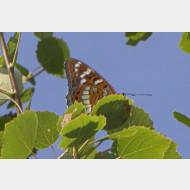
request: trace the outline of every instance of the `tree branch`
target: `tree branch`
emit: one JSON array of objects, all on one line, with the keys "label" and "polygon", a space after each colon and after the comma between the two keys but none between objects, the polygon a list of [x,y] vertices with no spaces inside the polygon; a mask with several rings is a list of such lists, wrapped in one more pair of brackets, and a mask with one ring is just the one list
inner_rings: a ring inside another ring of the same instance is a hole
[{"label": "tree branch", "polygon": [[12,68],[11,69],[8,55],[7,50],[5,43],[4,37],[2,32],[0,32],[0,42],[2,50],[2,51],[4,58],[6,66],[9,76],[11,84],[12,90],[15,95],[15,100],[19,106],[16,107],[17,112],[17,116],[22,112],[19,109],[19,107],[22,109],[22,106],[20,98],[20,94],[19,93],[18,88],[14,74],[14,67]]}]

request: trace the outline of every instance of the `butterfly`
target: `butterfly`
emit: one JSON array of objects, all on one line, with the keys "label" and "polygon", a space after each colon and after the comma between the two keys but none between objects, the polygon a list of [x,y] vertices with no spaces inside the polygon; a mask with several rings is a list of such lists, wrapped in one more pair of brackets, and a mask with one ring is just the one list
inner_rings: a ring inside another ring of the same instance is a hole
[{"label": "butterfly", "polygon": [[66,97],[68,106],[72,105],[75,101],[83,103],[86,109],[88,115],[92,110],[93,106],[102,98],[111,94],[116,94],[116,92],[110,84],[100,75],[94,70],[90,67],[84,63],[78,60],[71,58],[70,58],[65,61],[65,67],[66,75],[68,83],[68,93]]}]

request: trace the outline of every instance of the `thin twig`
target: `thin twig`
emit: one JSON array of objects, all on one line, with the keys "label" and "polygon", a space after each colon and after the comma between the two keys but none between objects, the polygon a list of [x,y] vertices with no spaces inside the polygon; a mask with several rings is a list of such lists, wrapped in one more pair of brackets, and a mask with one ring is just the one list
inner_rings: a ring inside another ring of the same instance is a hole
[{"label": "thin twig", "polygon": [[44,71],[43,67],[40,71],[33,75],[31,73],[30,76],[26,78],[27,81],[35,77],[40,74],[40,73]]},{"label": "thin twig", "polygon": [[11,86],[12,90],[15,95],[15,100],[19,106],[16,107],[17,113],[17,117],[21,112],[19,108],[20,107],[22,110],[22,106],[19,92],[18,88],[14,74],[14,67],[12,68],[10,68],[10,64],[8,55],[7,50],[5,43],[4,37],[2,32],[0,32],[0,42],[2,50],[2,51],[4,58],[6,66],[9,76],[11,84]]},{"label": "thin twig", "polygon": [[22,113],[23,113],[22,109],[14,99],[8,95],[6,91],[2,89],[0,89],[0,92],[6,96],[7,96],[9,100],[13,102],[18,108],[21,114]]},{"label": "thin twig", "polygon": [[79,153],[81,149],[88,143],[90,139],[87,139],[81,146],[78,151]]},{"label": "thin twig", "polygon": [[34,155],[33,151],[31,154],[37,159],[39,159],[36,155],[35,153]]},{"label": "thin twig", "polygon": [[15,65],[18,52],[18,48],[20,41],[21,32],[19,32],[19,34],[17,44],[15,51],[15,52],[12,63],[11,64],[11,68],[15,66],[13,65]]},{"label": "thin twig", "polygon": [[91,150],[86,153],[88,155],[86,157],[98,147],[102,142],[103,141],[99,142],[96,146],[91,149],[89,149]]},{"label": "thin twig", "polygon": [[106,150],[101,152],[99,152],[95,155],[101,155],[111,150],[111,148],[110,148]]},{"label": "thin twig", "polygon": [[61,157],[62,157],[69,152],[69,149],[66,149],[68,150],[64,150],[66,151],[62,153],[57,159],[61,159]]},{"label": "thin twig", "polygon": [[55,159],[57,158],[55,151],[52,145],[50,146],[53,152]]},{"label": "thin twig", "polygon": [[73,148],[73,153],[74,159],[79,159],[78,154],[77,147],[75,145]]}]

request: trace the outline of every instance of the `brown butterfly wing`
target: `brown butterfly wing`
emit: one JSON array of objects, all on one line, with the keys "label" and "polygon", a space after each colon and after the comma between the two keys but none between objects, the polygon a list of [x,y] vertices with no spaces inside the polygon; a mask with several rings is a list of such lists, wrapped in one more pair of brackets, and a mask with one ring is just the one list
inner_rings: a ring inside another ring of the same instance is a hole
[{"label": "brown butterfly wing", "polygon": [[81,102],[86,106],[87,110],[87,112],[91,112],[92,108],[92,106],[96,104],[98,100],[99,100],[105,96],[107,96],[111,94],[116,94],[116,93],[112,86],[100,75],[95,71],[84,63],[75,59],[70,58],[65,61],[65,67],[68,83],[68,87],[67,104],[70,105],[76,100],[76,101]]}]

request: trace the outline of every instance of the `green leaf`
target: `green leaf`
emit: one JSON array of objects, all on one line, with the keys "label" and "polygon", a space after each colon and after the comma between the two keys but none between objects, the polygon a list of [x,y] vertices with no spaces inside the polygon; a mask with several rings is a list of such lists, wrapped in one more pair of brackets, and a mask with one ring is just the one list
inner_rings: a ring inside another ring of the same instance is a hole
[{"label": "green leaf", "polygon": [[111,134],[116,132],[121,131],[125,128],[129,128],[131,126],[142,126],[147,127],[151,129],[154,129],[153,125],[153,121],[150,118],[149,114],[146,112],[141,108],[135,107],[136,106],[131,106],[131,112],[130,116],[127,120],[122,126],[115,129],[109,131],[108,133]]},{"label": "green leaf", "polygon": [[173,116],[180,122],[188,126],[189,128],[190,126],[190,118],[189,118],[186,116],[180,113],[175,111],[174,113],[173,111]]},{"label": "green leaf", "polygon": [[4,131],[0,131],[0,156],[1,158],[1,154],[2,144],[4,142],[2,142]]},{"label": "green leaf", "polygon": [[176,151],[177,147],[177,144],[172,141],[169,148],[168,149],[165,153],[164,158],[165,159],[181,159],[182,158],[180,154]]},{"label": "green leaf", "polygon": [[36,139],[35,143],[35,147],[38,149],[42,149],[47,148],[53,144],[55,143],[59,136],[59,134],[57,130],[56,124],[58,120],[58,116],[54,113],[53,113],[46,111],[44,112],[36,112],[38,117],[38,126]]},{"label": "green leaf", "polygon": [[190,53],[190,39],[188,37],[188,32],[184,32],[181,36],[181,40],[179,44],[179,48],[180,48],[186,53]]},{"label": "green leaf", "polygon": [[107,123],[104,129],[108,131],[111,130],[116,129],[123,125],[129,117],[130,115],[130,111],[133,100],[130,100],[122,95],[110,95],[108,96],[103,98],[93,107],[93,111],[91,113],[92,117],[94,115],[104,115],[106,118]]},{"label": "green leaf", "polygon": [[3,131],[4,129],[5,124],[9,122],[14,118],[16,117],[16,114],[12,114],[12,112],[10,112],[10,113],[0,117],[0,131]]},{"label": "green leaf", "polygon": [[164,158],[164,154],[168,149],[172,141],[159,133],[155,133],[154,131],[144,127],[140,126],[134,126],[129,128],[135,129],[138,131],[135,135],[128,137],[124,137],[119,139],[118,142],[118,153],[120,157],[124,159],[128,158],[143,159],[159,159]]},{"label": "green leaf", "polygon": [[1,153],[1,157],[7,159],[17,159],[26,158],[32,153],[32,149],[33,149],[36,137],[38,121],[36,113],[33,111],[28,111],[21,114],[16,118],[10,122],[5,125],[5,128],[3,138],[3,145]]},{"label": "green leaf", "polygon": [[73,147],[75,146],[79,148],[79,146],[83,144],[86,140],[91,138],[95,135],[97,131],[102,130],[106,123],[106,118],[105,120],[104,116],[90,116],[83,114],[81,114],[81,115],[73,120],[72,120],[67,124],[65,125],[61,131],[62,137],[62,139],[59,145],[59,148],[66,149],[69,147]]},{"label": "green leaf", "polygon": [[44,39],[43,40],[38,42],[37,51],[36,50],[38,60],[39,62],[42,66],[47,72],[55,75],[61,77],[63,77],[64,71],[64,61],[68,58],[70,57],[69,50],[66,43],[61,39],[60,39],[53,37],[49,37]]},{"label": "green leaf", "polygon": [[102,153],[97,153],[95,157],[95,159],[116,159],[118,156],[113,153],[110,153],[106,152],[104,153],[100,154]]},{"label": "green leaf", "polygon": [[[26,68],[21,65],[17,63],[15,64],[15,68],[19,71],[25,76],[26,76],[26,79],[30,74],[30,73]],[[35,85],[36,83],[34,79],[35,78],[32,78],[28,80],[32,85]]]},{"label": "green leaf", "polygon": [[80,114],[85,113],[86,113],[86,110],[83,104],[81,103],[75,102],[74,104],[70,106],[64,114],[64,115],[60,117],[57,123],[57,128],[58,132],[60,132],[64,125],[65,125],[71,121],[72,120],[79,116]]},{"label": "green leaf", "polygon": [[[24,103],[30,100],[32,93],[33,95],[34,89],[35,88],[31,88],[31,87],[27,89],[20,95],[21,101],[23,103]],[[16,107],[14,103],[12,102],[11,102],[7,105],[7,109],[12,109]]]},{"label": "green leaf", "polygon": [[48,37],[52,37],[53,36],[53,32],[34,32],[34,35],[40,39],[42,40],[43,39]]},{"label": "green leaf", "polygon": [[188,40],[190,40],[190,32],[188,32],[187,37]]},{"label": "green leaf", "polygon": [[68,153],[69,154],[66,154],[60,157],[60,159],[74,159],[73,155],[72,155]]},{"label": "green leaf", "polygon": [[115,140],[123,137],[127,137],[132,136],[136,134],[137,130],[132,128],[128,128],[130,129],[124,129],[123,131],[115,132],[117,133],[112,133],[112,134],[97,140],[94,142],[102,142],[106,140]]},{"label": "green leaf", "polygon": [[135,46],[139,43],[138,42],[142,40],[142,41],[146,41],[152,34],[152,32],[127,32],[126,31],[125,36],[128,40],[127,44],[126,42],[127,45]]},{"label": "green leaf", "polygon": [[10,37],[9,42],[7,44],[7,49],[10,63],[11,62],[13,61],[13,59],[15,53],[18,40],[19,34],[20,33],[16,32],[13,37]]},{"label": "green leaf", "polygon": [[[6,68],[0,68],[0,89],[3,89],[9,92],[11,92],[12,89],[11,84],[8,73]],[[24,87],[23,86],[22,75],[20,73],[16,72],[14,72],[15,76],[19,91],[20,95],[22,92]],[[5,95],[1,93],[0,94],[0,105],[4,104],[8,99],[9,98]]]},{"label": "green leaf", "polygon": [[0,56],[0,68],[2,68],[6,67],[5,64],[4,57],[2,56]]},{"label": "green leaf", "polygon": [[97,146],[95,149],[94,144],[95,143],[90,143],[95,141],[95,135],[91,138],[90,139],[86,146],[83,147],[85,148],[81,149],[83,150],[79,152],[79,157],[82,159],[94,159],[95,156],[97,151]]},{"label": "green leaf", "polygon": [[30,110],[31,102],[32,98],[32,94],[27,105],[24,110],[24,112]]},{"label": "green leaf", "polygon": [[[15,52],[18,40],[19,34],[17,31],[12,38],[11,36],[7,44],[7,51],[10,63],[11,62],[13,61],[13,59]],[[5,66],[5,62],[3,56],[0,56],[0,68],[6,67]]]}]

